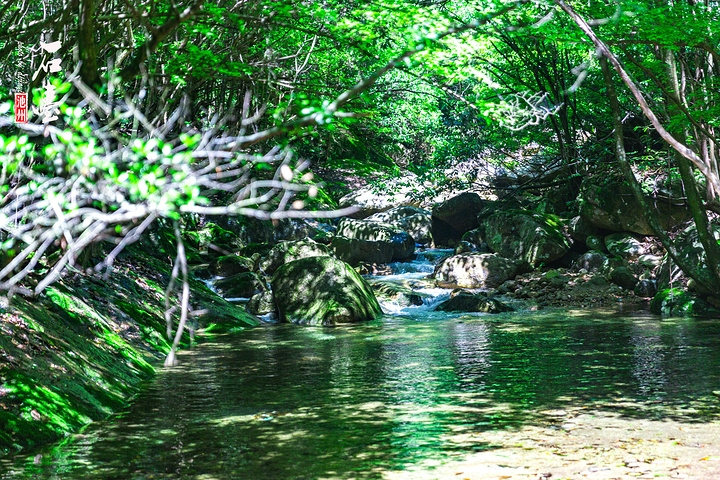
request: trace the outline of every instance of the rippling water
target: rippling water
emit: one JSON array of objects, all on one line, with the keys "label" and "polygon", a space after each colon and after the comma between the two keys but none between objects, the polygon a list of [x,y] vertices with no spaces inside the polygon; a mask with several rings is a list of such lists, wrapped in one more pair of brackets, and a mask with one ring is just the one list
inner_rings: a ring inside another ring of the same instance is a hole
[{"label": "rippling water", "polygon": [[220,336],[180,355],[181,366],[164,370],[132,405],[107,421],[95,423],[63,444],[35,456],[4,460],[0,464],[0,478],[235,479],[261,479],[382,478],[387,472],[406,469],[429,460],[438,462],[495,446],[483,440],[483,431],[516,428],[539,420],[541,410],[581,405],[595,410],[619,410],[629,418],[667,418],[701,421],[718,416],[720,403],[713,391],[720,390],[720,329],[717,322],[691,319],[662,319],[650,316],[622,316],[601,311],[565,312],[526,312],[493,316],[462,316],[443,314],[388,316],[372,323],[343,328],[312,328],[289,325],[267,325],[231,335]]}]

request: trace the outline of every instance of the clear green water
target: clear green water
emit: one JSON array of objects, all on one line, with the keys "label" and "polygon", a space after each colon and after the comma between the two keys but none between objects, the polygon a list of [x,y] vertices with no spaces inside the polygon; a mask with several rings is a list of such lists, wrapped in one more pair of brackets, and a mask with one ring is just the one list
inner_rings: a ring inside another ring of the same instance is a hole
[{"label": "clear green water", "polygon": [[406,469],[429,460],[441,462],[474,451],[496,448],[482,439],[482,431],[515,428],[542,421],[542,410],[571,407],[617,411],[631,418],[669,418],[700,422],[719,417],[720,398],[711,392],[720,390],[720,322],[691,319],[664,319],[648,316],[621,316],[599,312],[529,312],[504,316],[464,317],[430,314],[421,318],[393,317],[369,324],[338,328],[310,328],[291,325],[267,326],[217,338],[183,354],[180,367],[165,370],[130,407],[107,421],[93,424],[67,442],[35,456],[0,461],[0,478],[207,479],[275,479],[380,478],[389,471]]}]

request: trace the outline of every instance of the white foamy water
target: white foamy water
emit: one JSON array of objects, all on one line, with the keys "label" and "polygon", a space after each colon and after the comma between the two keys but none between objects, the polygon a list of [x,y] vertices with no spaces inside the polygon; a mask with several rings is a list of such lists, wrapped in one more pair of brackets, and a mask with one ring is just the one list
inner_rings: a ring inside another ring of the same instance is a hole
[{"label": "white foamy water", "polygon": [[451,290],[427,285],[413,285],[412,281],[428,278],[434,272],[435,264],[442,258],[453,253],[451,249],[430,249],[418,253],[416,260],[409,262],[396,262],[388,265],[393,273],[389,275],[365,277],[372,283],[393,284],[404,284],[412,288],[412,292],[423,297],[423,303],[419,305],[406,305],[404,301],[399,302],[395,300],[378,299],[385,315],[419,315],[434,311],[438,305],[449,298]]},{"label": "white foamy water", "polygon": [[387,300],[380,300],[379,303],[384,313],[388,315],[415,315],[432,311],[441,303],[450,297],[450,290],[439,288],[421,288],[413,290],[415,293],[429,295],[423,301],[423,305],[400,305],[397,301]]}]

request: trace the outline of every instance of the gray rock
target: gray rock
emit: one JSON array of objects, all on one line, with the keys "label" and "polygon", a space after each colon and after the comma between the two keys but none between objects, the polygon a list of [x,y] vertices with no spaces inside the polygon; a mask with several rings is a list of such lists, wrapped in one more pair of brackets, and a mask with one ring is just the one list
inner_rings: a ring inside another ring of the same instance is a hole
[{"label": "gray rock", "polygon": [[604,241],[607,251],[612,255],[621,257],[627,260],[632,260],[636,259],[645,253],[645,249],[640,241],[630,234],[626,233],[617,233],[605,236]]},{"label": "gray rock", "polygon": [[339,259],[353,266],[356,266],[363,262],[371,264],[383,264],[390,263],[393,258],[394,248],[391,242],[379,241],[372,241],[360,239],[335,236],[330,243],[330,248]]},{"label": "gray rock", "polygon": [[256,315],[266,315],[275,312],[276,308],[273,295],[270,289],[256,294],[251,297],[246,306],[246,310],[250,313]]},{"label": "gray rock", "polygon": [[392,259],[395,261],[405,260],[411,258],[414,253],[415,245],[414,239],[406,232],[399,228],[389,224],[344,218],[339,223],[335,234],[347,238],[390,243],[393,247],[393,255]]},{"label": "gray rock", "polygon": [[432,224],[431,215],[419,213],[404,218],[397,221],[396,225],[403,230],[409,233],[418,244],[423,245],[428,245],[433,242],[432,231]]},{"label": "gray rock", "polygon": [[603,265],[607,258],[603,253],[593,250],[592,250],[580,256],[580,257],[575,263],[575,268],[579,270],[584,268],[586,272],[598,272],[602,269]]},{"label": "gray rock", "polygon": [[508,280],[514,279],[519,274],[527,271],[527,265],[495,254],[467,253],[444,258],[436,267],[433,276],[437,281],[439,285],[448,287],[475,288],[485,287],[490,288],[496,288]]},{"label": "gray rock", "polygon": [[464,192],[441,203],[434,206],[432,210],[432,216],[444,222],[462,234],[472,229],[477,227],[477,215],[483,207],[485,203],[478,194],[471,192]]},{"label": "gray rock", "polygon": [[478,226],[477,216],[486,203],[478,194],[470,192],[464,192],[441,203],[435,205],[432,209],[432,234],[435,245],[454,245],[461,237],[466,232]]}]

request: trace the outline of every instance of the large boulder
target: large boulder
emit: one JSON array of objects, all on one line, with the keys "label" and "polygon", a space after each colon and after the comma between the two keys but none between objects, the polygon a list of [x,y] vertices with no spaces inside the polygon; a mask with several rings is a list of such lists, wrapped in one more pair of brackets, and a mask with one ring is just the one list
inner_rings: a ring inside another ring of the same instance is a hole
[{"label": "large boulder", "polygon": [[622,266],[612,270],[610,274],[610,280],[614,283],[627,290],[634,290],[639,281],[630,271],[627,267]]},{"label": "large boulder", "polygon": [[477,227],[478,225],[477,217],[487,202],[481,198],[478,194],[471,192],[464,192],[441,203],[435,205],[432,209],[432,234],[436,245],[447,245],[454,246],[460,239],[464,233]]},{"label": "large boulder", "polygon": [[260,264],[260,269],[268,275],[272,275],[281,265],[301,258],[321,256],[332,256],[331,250],[326,246],[309,239],[295,241],[287,241],[281,242],[272,248]]},{"label": "large boulder", "polygon": [[340,208],[356,207],[357,211],[349,216],[358,219],[362,219],[379,212],[383,212],[402,205],[412,205],[416,206],[421,204],[414,194],[419,190],[425,189],[423,184],[415,174],[409,174],[404,177],[373,183],[348,194],[341,198],[338,203]]},{"label": "large boulder", "polygon": [[372,320],[383,313],[370,285],[349,265],[333,257],[308,257],[284,264],[275,273],[271,281],[271,286],[281,322],[290,322],[307,325],[331,325]]},{"label": "large boulder", "polygon": [[483,220],[485,239],[491,251],[505,257],[524,261],[534,267],[553,262],[565,255],[570,249],[570,245],[558,223],[549,218],[539,214],[521,211],[504,212],[500,211]]},{"label": "large boulder", "polygon": [[399,220],[396,224],[397,226],[411,235],[417,244],[424,245],[428,245],[433,242],[432,229],[432,222],[430,214],[417,213]]},{"label": "large boulder", "polygon": [[[704,279],[704,283],[711,284],[711,275],[707,263],[707,257],[698,236],[697,230],[694,224],[683,230],[675,239],[675,244],[681,260],[690,265],[698,266],[700,276]],[[658,276],[658,290],[668,289],[671,285],[676,285],[685,278],[684,273],[680,271],[675,261],[671,261],[667,255],[666,255]],[[712,229],[716,240],[720,242],[720,225],[712,225]],[[700,293],[711,293],[698,284],[695,288]]]},{"label": "large boulder", "polygon": [[433,275],[439,285],[443,287],[458,288],[496,288],[506,281],[514,278],[519,274],[528,270],[523,263],[493,254],[471,253],[465,253],[445,258],[436,266]]},{"label": "large boulder", "polygon": [[391,244],[393,248],[393,253],[392,260],[396,261],[410,259],[414,253],[415,242],[411,235],[399,228],[389,224],[344,218],[339,223],[336,231],[336,235],[352,239],[356,239],[377,242],[385,242]]},{"label": "large boulder", "polygon": [[367,221],[386,223],[391,224],[405,231],[411,235],[417,244],[424,245],[428,244],[432,242],[432,229],[431,212],[417,207],[409,206],[399,206],[391,209],[387,211],[374,214],[366,218]]},{"label": "large boulder", "polygon": [[376,222],[393,224],[407,217],[417,214],[424,214],[430,216],[430,212],[421,208],[412,206],[405,205],[392,208],[392,209],[374,214],[364,219],[366,220]]},{"label": "large boulder", "polygon": [[393,258],[394,248],[392,242],[380,241],[373,241],[339,236],[335,236],[330,243],[330,248],[339,259],[353,266],[357,266],[361,263],[376,264],[383,264],[390,263]]},{"label": "large boulder", "polygon": [[[628,183],[621,177],[608,177],[601,181],[593,180],[585,181],[580,196],[580,214],[587,222],[596,227],[616,231],[627,231],[645,235],[653,235],[652,230],[645,219],[642,209],[636,200]],[[646,201],[658,211],[660,222],[665,230],[690,219],[690,215],[681,198],[661,198],[647,196]]]}]

